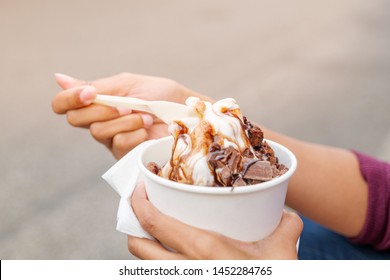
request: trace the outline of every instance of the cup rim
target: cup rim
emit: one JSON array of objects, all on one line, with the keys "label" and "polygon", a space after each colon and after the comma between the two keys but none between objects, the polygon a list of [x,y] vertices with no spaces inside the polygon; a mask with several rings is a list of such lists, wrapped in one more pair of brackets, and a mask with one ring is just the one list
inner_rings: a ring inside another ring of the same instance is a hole
[{"label": "cup rim", "polygon": [[143,149],[140,152],[137,159],[137,163],[143,175],[156,182],[164,187],[186,192],[192,192],[202,194],[228,195],[254,192],[267,189],[276,186],[289,179],[294,173],[297,167],[297,160],[294,154],[286,147],[276,142],[267,139],[263,139],[272,147],[276,147],[285,153],[291,161],[291,165],[286,173],[285,173],[280,176],[269,181],[247,186],[233,187],[223,187],[203,186],[191,185],[175,182],[157,175],[148,170],[142,160],[146,150],[151,147],[165,141],[173,140],[173,136],[167,136],[154,141]]}]

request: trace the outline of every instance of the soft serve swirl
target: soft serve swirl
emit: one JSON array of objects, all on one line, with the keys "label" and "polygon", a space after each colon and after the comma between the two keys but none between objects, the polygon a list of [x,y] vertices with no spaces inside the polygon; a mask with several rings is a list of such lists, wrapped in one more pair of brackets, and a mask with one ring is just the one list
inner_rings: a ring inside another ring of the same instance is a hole
[{"label": "soft serve swirl", "polygon": [[209,162],[210,147],[217,144],[222,150],[231,147],[241,153],[253,149],[245,129],[244,120],[239,107],[235,100],[231,98],[223,99],[212,104],[195,97],[191,97],[186,100],[186,105],[194,108],[197,113],[197,117],[191,117],[171,122],[168,129],[174,138],[174,144],[171,158],[161,170],[159,174],[161,176],[182,183],[197,185],[210,186],[216,185],[214,171]]}]

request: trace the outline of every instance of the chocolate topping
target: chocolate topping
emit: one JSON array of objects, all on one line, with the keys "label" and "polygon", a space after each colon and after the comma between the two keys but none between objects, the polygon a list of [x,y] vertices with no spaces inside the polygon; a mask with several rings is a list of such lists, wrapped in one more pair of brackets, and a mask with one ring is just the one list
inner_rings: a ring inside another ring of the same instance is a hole
[{"label": "chocolate topping", "polygon": [[[240,118],[239,112],[222,107],[221,112],[237,119],[240,121],[242,135],[245,143],[244,147],[238,145],[235,139],[230,138],[222,134],[215,129],[212,123],[202,120],[196,128],[193,134],[188,134],[188,129],[183,122],[177,121],[174,137],[176,146],[178,139],[187,145],[191,145],[191,151],[203,151],[206,156],[206,160],[212,176],[210,181],[215,186],[230,186],[237,187],[255,184],[271,180],[287,172],[288,168],[279,162],[273,150],[264,139],[263,131],[257,126],[248,121],[246,117]],[[192,169],[184,168],[182,164],[189,159],[191,159],[192,153],[187,153],[177,158],[172,157],[170,163],[171,168],[168,179],[179,182],[192,183]],[[156,163],[152,162],[146,167],[155,174],[161,175],[161,169]],[[206,108],[201,104],[195,108],[198,114],[202,115]],[[174,145],[173,152],[177,148]],[[214,176],[214,182],[211,181]]]},{"label": "chocolate topping", "polygon": [[268,181],[285,173],[288,169],[283,165],[278,164],[278,160],[273,150],[264,139],[262,130],[258,127],[254,125],[244,117],[242,125],[248,136],[252,149],[246,149],[241,153],[231,146],[224,149],[217,143],[221,140],[215,136],[214,142],[209,148],[208,163],[213,172],[216,184],[220,186],[233,186],[235,187],[256,184],[262,182]]}]

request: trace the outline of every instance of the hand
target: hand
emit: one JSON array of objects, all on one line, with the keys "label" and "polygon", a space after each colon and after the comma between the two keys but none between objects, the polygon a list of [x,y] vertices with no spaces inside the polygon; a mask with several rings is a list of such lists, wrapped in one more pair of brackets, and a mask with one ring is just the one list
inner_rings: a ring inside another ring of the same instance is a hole
[{"label": "hand", "polygon": [[[135,189],[131,200],[131,204],[138,219],[144,229],[159,241],[154,241],[147,239],[128,236],[128,248],[131,253],[137,257],[143,259],[297,259],[297,253],[296,244],[302,230],[303,224],[299,216],[294,213],[284,212],[280,223],[276,230],[269,236],[262,240],[255,242],[244,242],[232,239],[217,233],[197,228],[184,224],[173,218],[160,213],[148,200],[143,183]],[[161,242],[176,251],[174,252],[170,251],[161,245]]]},{"label": "hand", "polygon": [[109,148],[113,155],[118,159],[140,143],[146,140],[158,138],[168,135],[167,127],[164,123],[148,114],[137,113],[133,113],[129,110],[124,110],[107,106],[91,104],[97,94],[102,94],[122,96],[130,96],[148,100],[165,100],[175,102],[182,103],[190,96],[198,96],[206,100],[207,98],[189,90],[172,80],[163,78],[144,76],[127,73],[123,73],[110,77],[96,80],[89,83],[85,81],[78,80],[62,74],[56,74],[56,81],[64,89],[53,98],[52,103],[53,111],[59,114],[66,114],[69,123],[76,127],[88,128],[95,139]]}]

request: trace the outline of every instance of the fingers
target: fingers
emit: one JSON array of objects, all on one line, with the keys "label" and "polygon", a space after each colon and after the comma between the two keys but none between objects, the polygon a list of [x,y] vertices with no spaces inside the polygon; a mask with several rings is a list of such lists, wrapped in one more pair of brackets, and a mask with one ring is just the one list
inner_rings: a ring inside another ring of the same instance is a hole
[{"label": "fingers", "polygon": [[111,146],[111,150],[115,158],[118,159],[122,158],[122,157],[135,147],[142,142],[146,141],[148,138],[148,134],[146,128],[142,128],[131,132],[126,132],[117,134],[113,137]]},{"label": "fingers", "polygon": [[57,84],[63,89],[69,89],[73,87],[84,85],[85,85],[89,84],[85,81],[79,80],[64,74],[59,73],[55,73],[57,74],[54,74]]},{"label": "fingers", "polygon": [[[131,131],[124,131],[124,127],[127,127],[127,129],[131,129],[128,122],[124,123],[122,129],[117,123],[119,133],[115,134],[111,139],[106,139],[102,141],[111,151],[116,159],[118,160],[139,144],[147,140],[152,139],[157,139],[168,135],[166,124],[162,123],[154,123],[153,118],[149,115],[140,114],[143,120],[143,126],[137,129],[134,127],[135,130]],[[110,133],[113,133],[112,129]],[[106,137],[110,137],[107,134]],[[151,118],[150,120],[147,119]]]},{"label": "fingers", "polygon": [[90,82],[79,80],[64,74],[57,73],[55,76],[57,83],[65,90],[56,95],[52,101],[53,111],[59,114],[63,114],[69,111],[90,105],[95,98],[96,94],[117,95],[119,96],[128,94],[135,81],[133,75],[126,73],[121,74],[110,77],[97,80]]},{"label": "fingers", "polygon": [[226,248],[226,242],[219,235],[203,230],[184,224],[173,218],[160,213],[147,199],[145,189],[142,183],[136,188],[131,199],[131,203],[135,213],[143,228],[149,233],[161,242],[190,259],[215,259],[222,258],[226,259],[233,258],[231,259],[243,258],[242,253],[235,248]]},{"label": "fingers", "polygon": [[283,211],[283,213],[281,221],[279,225],[276,229],[272,234],[272,237],[280,240],[280,242],[284,242],[284,243],[288,242],[292,245],[295,246],[301,233],[303,229],[303,223],[299,216],[296,213],[292,212]]},{"label": "fingers", "polygon": [[85,107],[70,110],[67,112],[67,116],[68,122],[72,125],[76,127],[89,127],[92,123],[97,122],[108,121],[116,118],[121,116],[122,114],[126,114],[127,112],[118,111],[117,109],[113,107],[95,104]]},{"label": "fingers", "polygon": [[128,236],[128,249],[130,253],[137,257],[141,259],[150,260],[159,260],[166,259],[170,260],[185,259],[183,255],[176,253],[170,251],[165,248],[158,242],[143,238],[139,238],[131,236]]},{"label": "fingers", "polygon": [[[148,128],[153,124],[153,119],[150,115],[142,114],[130,114],[107,121],[101,122],[95,122],[90,125],[90,131],[92,136],[99,142],[111,146],[112,142],[112,138],[116,135],[122,133],[134,131],[143,128]],[[145,140],[145,137],[142,137],[144,133],[139,132],[138,134],[134,134],[130,139],[126,140],[126,142],[130,141],[131,143],[129,144],[139,143]],[[141,136],[141,139],[138,140],[137,136]],[[128,145],[129,143],[124,143],[121,145]],[[123,139],[119,139],[120,142],[125,140]],[[118,141],[118,139],[115,140]]]},{"label": "fingers", "polygon": [[116,75],[114,76],[100,79],[89,82],[82,80],[77,79],[61,73],[56,73],[55,78],[58,85],[64,90],[85,85],[90,85],[96,88],[99,94],[107,94],[122,95],[118,91],[119,86],[127,79],[131,78],[131,74],[125,75],[125,73]]},{"label": "fingers", "polygon": [[113,95],[122,96],[127,95],[131,90],[132,89],[135,82],[135,76],[129,73],[121,73],[123,74],[119,74],[109,77],[103,78],[96,80],[92,81],[91,84],[92,85],[97,88],[99,94]]},{"label": "fingers", "polygon": [[103,78],[88,82],[86,81],[77,79],[61,73],[56,73],[55,78],[57,83],[61,88],[65,90],[77,87],[89,85],[95,87],[98,94],[112,95],[123,96],[129,93],[136,82],[137,75],[129,73],[123,73],[112,76],[111,77]]},{"label": "fingers", "polygon": [[253,258],[258,259],[289,260],[297,259],[297,242],[303,227],[302,221],[296,213],[284,211],[280,222],[278,226],[271,235],[259,241],[251,243],[242,243],[241,248],[249,254]]},{"label": "fingers", "polygon": [[91,104],[94,99],[95,99],[96,95],[96,89],[91,86],[81,86],[83,87],[74,88],[67,90],[61,92],[54,97],[52,101],[52,108],[55,113],[59,114],[63,114],[71,110],[81,108]]},{"label": "fingers", "polygon": [[295,245],[302,232],[303,228],[303,222],[299,216],[294,212],[290,212],[284,211],[283,214],[282,219],[279,230],[283,231],[288,232],[293,236],[294,244]]}]

